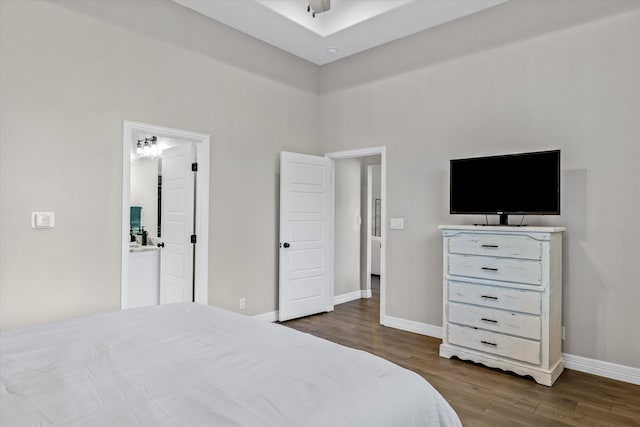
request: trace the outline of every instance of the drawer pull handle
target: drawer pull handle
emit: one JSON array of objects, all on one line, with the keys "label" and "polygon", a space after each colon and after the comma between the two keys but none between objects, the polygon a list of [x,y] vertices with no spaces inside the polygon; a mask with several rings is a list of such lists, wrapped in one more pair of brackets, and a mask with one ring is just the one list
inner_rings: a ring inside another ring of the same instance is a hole
[{"label": "drawer pull handle", "polygon": [[481,246],[484,248],[499,248],[499,245],[482,244]]},{"label": "drawer pull handle", "polygon": [[490,345],[496,347],[497,347],[497,344],[495,343],[490,342],[483,340],[480,342],[483,344]]},{"label": "drawer pull handle", "polygon": [[482,270],[493,271],[497,272],[498,270],[498,268],[484,267],[482,267]]},{"label": "drawer pull handle", "polygon": [[497,324],[499,322],[496,320],[489,319],[485,318],[483,318],[480,320],[493,323]]},{"label": "drawer pull handle", "polygon": [[498,300],[498,297],[485,295],[481,295],[481,297],[487,299]]}]

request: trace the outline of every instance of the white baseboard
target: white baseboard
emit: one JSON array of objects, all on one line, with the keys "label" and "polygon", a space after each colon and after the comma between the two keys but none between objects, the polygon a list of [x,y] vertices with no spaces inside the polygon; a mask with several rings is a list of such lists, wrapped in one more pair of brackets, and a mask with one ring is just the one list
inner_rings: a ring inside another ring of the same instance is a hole
[{"label": "white baseboard", "polygon": [[[630,383],[640,385],[640,369],[632,367],[564,353],[563,356],[565,368],[613,379]],[[389,316],[385,316],[384,325],[390,327],[442,339],[442,327],[404,319]]]},{"label": "white baseboard", "polygon": [[[362,290],[356,291],[350,293],[337,296],[334,297],[334,305],[336,305],[351,301],[362,298],[371,298],[372,296],[371,290]],[[263,321],[270,322],[274,322],[278,320],[278,310],[261,314],[252,316],[252,317]]]},{"label": "white baseboard", "polygon": [[623,365],[588,358],[565,353],[563,355],[565,368],[626,382],[638,385],[640,385],[640,369]]},{"label": "white baseboard", "polygon": [[[640,385],[640,369],[623,365],[608,362],[565,353],[563,353],[564,364],[565,368],[634,384]],[[442,339],[442,327],[385,315],[383,325],[389,327]],[[361,298],[367,298],[366,293],[371,291],[362,290],[334,297],[334,304],[338,304]],[[253,318],[268,322],[274,322],[278,320],[278,311],[273,311],[253,316]]]},{"label": "white baseboard", "polygon": [[252,316],[253,318],[267,322],[274,322],[278,320],[278,311],[271,311],[273,312],[269,312],[257,315]]},{"label": "white baseboard", "polygon": [[[355,300],[362,298],[371,298],[371,291],[362,290],[358,290],[348,293],[334,296],[334,305],[337,305]],[[368,291],[368,297],[366,295]]]},{"label": "white baseboard", "polygon": [[384,321],[384,326],[395,328],[428,336],[442,339],[442,327],[414,321],[399,318],[386,315]]}]

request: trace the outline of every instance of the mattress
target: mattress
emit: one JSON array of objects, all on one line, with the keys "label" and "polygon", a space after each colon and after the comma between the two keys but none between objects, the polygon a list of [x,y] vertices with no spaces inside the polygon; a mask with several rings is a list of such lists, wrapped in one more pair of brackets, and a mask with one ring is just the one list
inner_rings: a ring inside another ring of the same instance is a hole
[{"label": "mattress", "polygon": [[267,323],[214,307],[185,303],[135,309],[0,332],[0,425],[5,426],[413,426],[461,425],[458,417],[441,395],[419,375],[371,354],[339,345],[280,325]]}]

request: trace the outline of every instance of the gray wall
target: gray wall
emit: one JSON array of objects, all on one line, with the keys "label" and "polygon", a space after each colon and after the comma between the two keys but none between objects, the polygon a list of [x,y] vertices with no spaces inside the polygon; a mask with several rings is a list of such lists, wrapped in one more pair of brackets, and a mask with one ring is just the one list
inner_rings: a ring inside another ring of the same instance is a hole
[{"label": "gray wall", "polygon": [[334,295],[337,296],[361,290],[360,279],[360,233],[361,225],[356,222],[361,213],[361,163],[359,159],[342,159],[335,161],[335,224],[334,243],[335,253],[334,276]]},{"label": "gray wall", "polygon": [[[361,214],[362,222],[360,230],[360,281],[362,290],[370,290],[370,277],[367,279],[367,264],[369,260],[367,258],[367,236],[372,233],[373,226],[374,204],[375,196],[380,197],[381,191],[380,171],[381,155],[361,157]],[[368,190],[369,182],[368,169],[370,165],[373,165],[372,182],[372,197],[371,206],[368,206]],[[370,221],[369,215],[372,216]]]},{"label": "gray wall", "polygon": [[[387,314],[434,325],[441,325],[441,241],[436,226],[443,223],[471,223],[482,219],[447,215],[449,158],[552,148],[563,149],[562,217],[528,218],[529,223],[566,225],[564,269],[564,323],[568,329],[564,352],[640,368],[640,336],[633,328],[640,323],[638,274],[634,271],[640,231],[636,217],[640,209],[640,143],[640,13],[636,11],[561,31],[559,22],[575,16],[574,24],[590,20],[600,10],[614,3],[617,12],[637,7],[637,1],[576,2],[514,2],[319,68],[164,0],[126,2],[61,0],[55,2],[0,1],[0,325],[4,328],[120,308],[121,163],[122,121],[128,119],[207,133],[212,135],[211,218],[209,303],[236,310],[239,297],[247,297],[247,315],[276,310],[278,152],[283,150],[317,154],[335,150],[387,145],[388,217],[405,217],[406,230],[387,233]],[[36,210],[55,210],[57,226],[51,230],[30,230],[29,213]],[[546,19],[548,35],[533,38],[532,24]]]},{"label": "gray wall", "polygon": [[372,189],[371,208],[371,216],[372,214],[370,229],[371,227],[371,236],[380,236],[380,232],[378,229],[377,235],[375,229],[376,213],[375,208],[377,199],[381,199],[381,165],[374,165],[372,168]]},{"label": "gray wall", "polygon": [[[416,68],[389,65],[401,54],[406,56],[425,34],[394,42],[394,48],[384,47],[324,67],[321,76],[321,113],[323,118],[322,139],[325,151],[387,145],[387,195],[388,217],[405,217],[405,230],[387,233],[387,315],[435,325],[442,325],[442,248],[438,224],[480,222],[485,218],[454,216],[448,215],[448,161],[452,158],[562,148],[562,216],[526,218],[529,224],[565,225],[568,229],[564,239],[564,277],[563,324],[567,326],[564,352],[640,368],[640,336],[633,325],[640,325],[640,285],[635,265],[638,257],[640,197],[640,13],[636,11],[554,33]],[[373,79],[372,70],[379,72],[378,64],[389,73]],[[363,81],[349,84],[349,76],[363,76]]]},{"label": "gray wall", "polygon": [[[317,82],[317,67],[167,1],[48,1],[0,1],[0,196],[0,327],[5,328],[120,308],[120,258],[123,119],[132,120],[211,134],[211,176],[209,264],[209,303],[237,310],[239,297],[247,297],[247,315],[268,312],[276,309],[278,152],[282,150],[319,154]],[[49,210],[56,212],[56,228],[48,230],[30,229],[30,211]]]}]

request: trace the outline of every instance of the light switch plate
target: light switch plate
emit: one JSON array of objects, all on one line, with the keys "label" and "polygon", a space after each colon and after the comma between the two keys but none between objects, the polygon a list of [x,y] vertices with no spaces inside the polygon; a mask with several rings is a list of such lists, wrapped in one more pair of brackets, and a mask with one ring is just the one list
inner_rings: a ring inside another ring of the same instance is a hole
[{"label": "light switch plate", "polygon": [[391,218],[390,221],[390,228],[396,230],[400,230],[404,229],[404,218]]},{"label": "light switch plate", "polygon": [[31,219],[31,224],[32,228],[53,228],[55,225],[55,216],[54,212],[32,212]]}]

